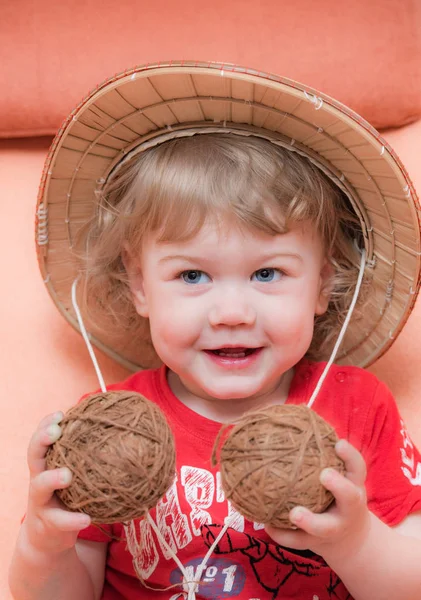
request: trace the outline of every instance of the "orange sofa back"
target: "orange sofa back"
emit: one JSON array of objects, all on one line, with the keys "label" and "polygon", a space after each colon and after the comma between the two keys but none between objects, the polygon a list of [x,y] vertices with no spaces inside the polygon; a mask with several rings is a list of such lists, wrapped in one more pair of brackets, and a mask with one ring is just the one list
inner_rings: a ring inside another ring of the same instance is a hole
[{"label": "orange sofa back", "polygon": [[[72,108],[100,81],[135,64],[172,59],[220,60],[274,72],[306,83],[348,104],[378,128],[401,128],[386,132],[386,137],[405,163],[417,189],[421,190],[421,0],[240,0],[186,1],[166,0],[100,0],[6,0],[1,3],[0,34],[0,138],[53,135]],[[2,539],[13,541],[25,508],[28,479],[25,457],[28,440],[40,418],[49,412],[70,407],[80,395],[99,386],[82,339],[59,314],[45,288],[37,265],[34,240],[34,212],[38,185],[51,137],[26,140],[0,140],[0,240],[3,282],[0,319],[3,346],[0,375],[3,386],[3,417],[0,421],[0,455],[5,459],[0,472]],[[419,299],[406,327],[389,352],[370,368],[391,387],[415,441],[421,446],[420,366],[421,342],[421,303]],[[6,579],[11,550],[11,543],[0,547],[0,599],[11,600]],[[101,353],[97,353],[106,382],[115,382],[127,375],[123,368]]]},{"label": "orange sofa back", "polygon": [[401,126],[421,118],[421,2],[417,0],[289,0],[261,0],[253,2],[238,0],[205,2],[198,0],[140,2],[136,0],[104,0],[100,3],[94,0],[67,0],[61,3],[50,0],[20,0],[16,2],[3,2],[0,23],[0,78],[2,92],[0,96],[0,138],[47,135],[55,133],[64,118],[89,90],[113,74],[138,64],[173,59],[192,59],[228,62],[273,72],[305,83],[332,96],[353,108],[379,129]]}]

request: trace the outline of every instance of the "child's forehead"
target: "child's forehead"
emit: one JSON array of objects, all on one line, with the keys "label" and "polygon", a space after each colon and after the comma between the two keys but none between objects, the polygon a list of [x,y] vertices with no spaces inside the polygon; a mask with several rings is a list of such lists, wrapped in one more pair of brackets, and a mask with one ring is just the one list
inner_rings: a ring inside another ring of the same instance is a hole
[{"label": "child's forehead", "polygon": [[153,249],[163,254],[179,250],[184,252],[195,251],[201,249],[212,251],[230,246],[243,247],[255,252],[261,249],[266,251],[275,250],[280,246],[292,246],[298,249],[302,246],[315,245],[322,245],[320,236],[314,224],[309,221],[293,223],[282,233],[270,233],[233,220],[207,219],[199,229],[192,236],[161,240],[158,231],[150,235],[145,239],[144,250]]}]

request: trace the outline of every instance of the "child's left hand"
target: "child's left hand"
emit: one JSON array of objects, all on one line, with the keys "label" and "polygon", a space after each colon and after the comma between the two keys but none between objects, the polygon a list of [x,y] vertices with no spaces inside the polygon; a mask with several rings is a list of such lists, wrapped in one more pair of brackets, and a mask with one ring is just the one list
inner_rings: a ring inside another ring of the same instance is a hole
[{"label": "child's left hand", "polygon": [[347,440],[340,440],[337,444],[335,449],[339,457],[343,459],[346,471],[344,476],[334,469],[323,469],[320,480],[325,488],[331,491],[335,498],[335,503],[325,512],[321,514],[316,514],[303,507],[296,507],[290,511],[290,521],[299,528],[297,530],[277,529],[267,526],[266,531],[278,544],[293,549],[308,549],[324,557],[326,561],[333,553],[336,559],[342,552],[346,555],[357,550],[364,542],[370,530],[371,514],[367,506],[367,500],[364,484],[366,476],[366,466],[363,457]]}]

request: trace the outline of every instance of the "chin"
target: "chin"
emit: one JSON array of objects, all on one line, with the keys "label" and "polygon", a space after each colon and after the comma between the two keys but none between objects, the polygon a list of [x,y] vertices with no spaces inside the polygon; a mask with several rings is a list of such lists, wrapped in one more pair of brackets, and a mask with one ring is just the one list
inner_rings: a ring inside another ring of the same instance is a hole
[{"label": "chin", "polygon": [[244,399],[259,393],[260,387],[256,389],[252,389],[248,386],[241,387],[233,385],[234,386],[225,386],[217,389],[213,388],[205,388],[206,393],[211,397],[220,400],[227,400]]}]

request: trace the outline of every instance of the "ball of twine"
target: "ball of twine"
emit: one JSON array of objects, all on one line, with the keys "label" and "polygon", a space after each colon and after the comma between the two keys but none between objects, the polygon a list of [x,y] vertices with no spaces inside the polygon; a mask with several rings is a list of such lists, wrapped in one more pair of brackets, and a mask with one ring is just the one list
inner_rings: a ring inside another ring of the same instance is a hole
[{"label": "ball of twine", "polygon": [[[280,528],[294,528],[289,518],[289,511],[296,506],[304,506],[317,513],[323,512],[334,500],[333,495],[323,487],[319,480],[321,471],[327,467],[332,467],[344,473],[344,462],[337,456],[334,448],[338,439],[333,428],[315,412],[304,405],[276,405],[243,416],[229,433],[220,450],[220,459],[221,483],[226,497],[239,512],[248,519]],[[217,441],[214,450],[212,463],[216,464]]]},{"label": "ball of twine", "polygon": [[175,445],[171,430],[162,412],[156,405],[139,394],[127,391],[113,391],[90,396],[69,410],[60,424],[63,435],[48,449],[46,457],[47,468],[69,467],[73,475],[71,486],[55,492],[69,510],[83,512],[89,515],[94,523],[112,524],[118,522],[126,522],[145,515],[169,489],[175,477]]}]

